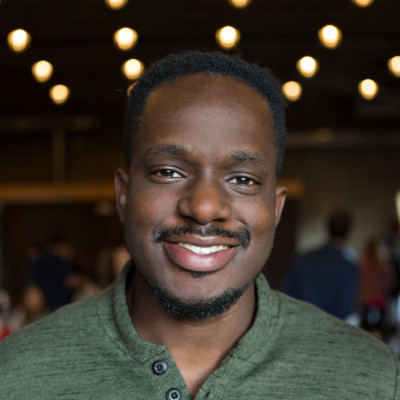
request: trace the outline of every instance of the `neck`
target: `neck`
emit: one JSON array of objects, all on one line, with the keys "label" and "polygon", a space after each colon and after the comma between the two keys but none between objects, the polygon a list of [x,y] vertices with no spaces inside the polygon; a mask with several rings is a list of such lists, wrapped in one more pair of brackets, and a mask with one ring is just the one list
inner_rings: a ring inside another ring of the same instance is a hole
[{"label": "neck", "polygon": [[339,238],[331,237],[329,243],[334,247],[335,247],[340,250],[344,248],[346,244],[346,240],[341,238]]},{"label": "neck", "polygon": [[254,318],[256,300],[254,283],[250,284],[236,304],[232,305],[229,310],[219,316],[197,321],[184,318],[170,318],[164,311],[153,290],[141,275],[136,273],[133,282],[128,288],[127,295],[128,306],[133,324],[136,330],[141,338],[152,343],[165,345],[174,359],[190,391],[194,396],[210,374],[216,370],[222,361],[250,327]]}]

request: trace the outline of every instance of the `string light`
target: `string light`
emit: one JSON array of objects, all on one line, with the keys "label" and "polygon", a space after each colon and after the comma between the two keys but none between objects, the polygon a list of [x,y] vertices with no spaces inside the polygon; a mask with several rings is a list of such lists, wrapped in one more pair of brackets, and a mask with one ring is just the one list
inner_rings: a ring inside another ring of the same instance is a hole
[{"label": "string light", "polygon": [[134,59],[130,59],[125,62],[122,66],[122,71],[125,76],[129,79],[131,80],[135,80],[139,78],[142,73],[144,69],[144,65],[143,64],[140,60]]},{"label": "string light", "polygon": [[53,72],[53,68],[52,64],[47,61],[43,60],[36,62],[32,67],[32,73],[34,77],[38,82],[43,83],[49,80]]},{"label": "string light", "polygon": [[8,35],[7,39],[9,47],[12,51],[17,52],[21,52],[25,50],[26,50],[30,43],[31,39],[30,34],[24,30],[22,29],[17,29],[12,31],[8,34]]},{"label": "string light", "polygon": [[120,9],[124,7],[128,2],[128,0],[105,0],[106,5],[110,8],[113,9]]},{"label": "string light", "polygon": [[67,86],[60,84],[59,84],[52,87],[49,92],[51,100],[57,105],[61,105],[67,101],[70,95],[70,90]]},{"label": "string light", "polygon": [[374,0],[352,0],[353,3],[359,7],[364,8],[370,6],[372,4]]},{"label": "string light", "polygon": [[288,81],[282,85],[282,91],[286,99],[292,102],[298,101],[301,96],[302,92],[302,88],[301,84],[295,81]]},{"label": "string light", "polygon": [[234,7],[240,9],[247,7],[251,2],[251,0],[228,0],[229,4]]},{"label": "string light", "polygon": [[235,28],[231,26],[226,26],[217,30],[215,37],[218,44],[218,45],[224,49],[230,50],[236,47],[238,44],[240,40],[240,32]]},{"label": "string light", "polygon": [[370,100],[374,98],[377,94],[379,90],[379,86],[378,85],[374,80],[370,79],[366,79],[364,80],[359,82],[358,87],[359,92],[363,98],[367,99],[365,100]]},{"label": "string light", "polygon": [[306,56],[304,57],[303,57],[297,61],[296,66],[300,74],[307,78],[311,78],[312,77],[317,73],[319,66],[319,64],[317,60],[310,56]]},{"label": "string light", "polygon": [[126,27],[125,27],[118,30],[114,33],[114,38],[113,36],[114,43],[120,50],[125,51],[130,50],[136,44],[138,37],[138,35],[136,31],[130,28]]},{"label": "string light", "polygon": [[388,68],[389,70],[394,76],[399,77],[400,77],[400,56],[395,56],[388,60]]},{"label": "string light", "polygon": [[333,49],[337,47],[341,41],[342,37],[342,33],[341,33],[340,29],[333,25],[326,25],[325,27],[321,28],[318,32],[318,37],[322,45],[326,47],[326,48]]}]

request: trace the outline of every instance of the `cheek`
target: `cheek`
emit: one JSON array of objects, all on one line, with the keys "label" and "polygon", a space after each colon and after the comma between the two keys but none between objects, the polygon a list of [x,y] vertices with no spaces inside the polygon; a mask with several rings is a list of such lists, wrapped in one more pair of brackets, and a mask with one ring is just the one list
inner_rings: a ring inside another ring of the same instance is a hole
[{"label": "cheek", "polygon": [[243,210],[247,210],[246,213],[247,225],[251,235],[251,246],[256,250],[255,252],[260,255],[258,258],[263,262],[265,262],[269,255],[272,245],[275,233],[275,210],[273,201],[264,201],[258,200],[251,206],[247,207],[243,206]]},{"label": "cheek", "polygon": [[254,239],[273,235],[275,228],[275,199],[271,196],[260,196],[259,198],[251,199],[244,204],[240,204],[239,208],[242,212],[242,219],[255,236]]},{"label": "cheek", "polygon": [[143,190],[143,184],[139,190],[135,190],[135,186],[133,186],[128,198],[125,226],[125,230],[129,233],[129,237],[135,237],[138,242],[146,242],[154,229],[160,225],[168,216],[173,215],[174,201],[164,192],[162,196],[158,191],[152,190]]}]

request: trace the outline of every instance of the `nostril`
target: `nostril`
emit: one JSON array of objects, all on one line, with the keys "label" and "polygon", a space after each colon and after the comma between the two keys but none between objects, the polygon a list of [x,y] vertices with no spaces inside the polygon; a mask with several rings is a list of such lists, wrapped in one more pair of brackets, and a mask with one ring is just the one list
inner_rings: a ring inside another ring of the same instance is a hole
[{"label": "nostril", "polygon": [[196,185],[195,190],[188,191],[187,193],[182,196],[178,203],[178,211],[182,216],[191,218],[202,224],[206,224],[213,221],[220,220],[226,220],[230,215],[230,205],[222,189],[217,188],[216,185]]}]

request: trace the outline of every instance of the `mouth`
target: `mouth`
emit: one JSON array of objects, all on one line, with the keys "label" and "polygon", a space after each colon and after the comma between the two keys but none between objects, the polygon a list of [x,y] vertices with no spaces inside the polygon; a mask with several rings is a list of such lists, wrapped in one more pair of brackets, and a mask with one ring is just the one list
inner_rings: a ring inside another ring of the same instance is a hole
[{"label": "mouth", "polygon": [[206,255],[214,253],[219,251],[228,249],[232,247],[233,246],[218,244],[220,245],[202,246],[198,246],[188,243],[182,242],[178,242],[177,245],[193,252],[200,255]]},{"label": "mouth", "polygon": [[[221,269],[228,264],[238,249],[237,245],[222,243],[208,243],[202,238],[195,243],[188,243],[188,241],[179,240],[175,241],[164,241],[163,246],[171,262],[181,270],[185,270],[191,272],[215,272]],[[212,240],[215,242],[215,238]]]}]

